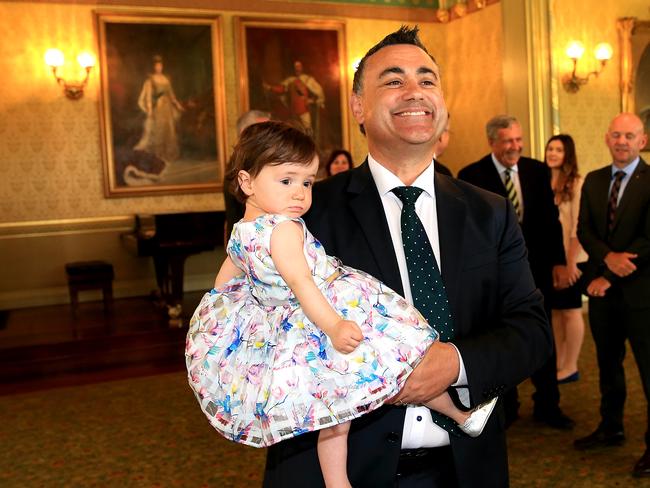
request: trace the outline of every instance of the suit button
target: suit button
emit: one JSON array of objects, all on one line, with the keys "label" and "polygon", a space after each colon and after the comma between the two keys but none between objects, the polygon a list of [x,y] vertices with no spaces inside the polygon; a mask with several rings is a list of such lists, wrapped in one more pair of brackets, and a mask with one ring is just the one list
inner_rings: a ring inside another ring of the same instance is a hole
[{"label": "suit button", "polygon": [[416,418],[417,421],[420,422],[422,421],[422,416],[418,415]]},{"label": "suit button", "polygon": [[399,434],[395,433],[396,432],[392,432],[388,434],[386,438],[389,443],[394,444],[398,442],[400,438]]}]

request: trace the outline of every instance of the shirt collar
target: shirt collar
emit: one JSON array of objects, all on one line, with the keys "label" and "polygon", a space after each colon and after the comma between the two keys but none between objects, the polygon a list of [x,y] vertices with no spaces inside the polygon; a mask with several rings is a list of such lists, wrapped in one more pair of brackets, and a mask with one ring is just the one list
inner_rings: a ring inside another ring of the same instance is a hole
[{"label": "shirt collar", "polygon": [[639,156],[629,164],[623,168],[616,167],[613,163],[611,166],[612,174],[612,178],[617,171],[623,171],[626,173],[625,177],[628,177],[632,175],[636,168],[640,160]]},{"label": "shirt collar", "polygon": [[518,172],[518,165],[516,164],[513,166],[509,168],[505,166],[499,162],[493,152],[491,155],[492,161],[499,174],[500,175],[501,175],[508,169],[516,173]]},{"label": "shirt collar", "polygon": [[[405,185],[397,176],[378,162],[368,153],[368,164],[380,196],[384,196],[390,193],[393,188]],[[433,158],[431,162],[427,167],[416,179],[411,186],[420,188],[435,199],[434,170]]]}]

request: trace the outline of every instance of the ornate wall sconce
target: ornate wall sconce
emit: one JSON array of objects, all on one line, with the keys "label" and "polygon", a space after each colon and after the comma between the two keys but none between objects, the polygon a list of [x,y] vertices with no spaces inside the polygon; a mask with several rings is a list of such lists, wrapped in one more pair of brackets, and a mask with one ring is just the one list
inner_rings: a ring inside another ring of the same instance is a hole
[{"label": "ornate wall sconce", "polygon": [[82,53],[77,56],[77,62],[85,71],[85,77],[80,81],[66,81],[58,74],[58,70],[64,63],[64,55],[59,49],[49,49],[45,54],[45,61],[47,65],[51,67],[54,76],[58,84],[62,86],[66,97],[72,100],[79,100],[83,95],[83,91],[88,81],[90,72],[95,64],[95,58],[89,53]]},{"label": "ornate wall sconce", "polygon": [[588,73],[585,77],[580,77],[576,75],[577,63],[584,53],[585,49],[582,43],[573,40],[566,49],[566,53],[573,63],[573,69],[571,74],[566,74],[562,81],[564,87],[568,93],[575,93],[579,90],[580,86],[587,84],[589,80],[592,76],[597,77],[603,70],[607,62],[612,56],[612,47],[607,43],[601,43],[596,46],[594,52],[594,56],[600,63],[599,69]]}]

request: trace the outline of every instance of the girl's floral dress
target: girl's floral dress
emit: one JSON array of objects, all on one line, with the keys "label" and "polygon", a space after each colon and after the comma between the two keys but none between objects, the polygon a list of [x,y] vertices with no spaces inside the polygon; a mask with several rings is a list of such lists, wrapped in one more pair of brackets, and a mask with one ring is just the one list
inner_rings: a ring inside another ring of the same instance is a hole
[{"label": "girl's floral dress", "polygon": [[[338,259],[327,255],[319,242],[309,233],[302,219],[292,219],[279,215],[263,215],[253,221],[236,223],[227,248],[228,255],[245,275],[205,294],[191,321],[187,338],[186,359],[189,380],[202,409],[212,425],[228,439],[257,447],[267,446],[302,433],[317,430],[350,420],[379,407],[397,393],[428,347],[438,336],[414,307],[385,285],[364,272],[342,265]],[[270,239],[275,226],[288,220],[299,222],[304,230],[304,254],[316,284],[341,317],[358,323],[365,338],[352,354],[337,353],[326,335],[305,316],[299,303],[276,269],[270,255]]]}]

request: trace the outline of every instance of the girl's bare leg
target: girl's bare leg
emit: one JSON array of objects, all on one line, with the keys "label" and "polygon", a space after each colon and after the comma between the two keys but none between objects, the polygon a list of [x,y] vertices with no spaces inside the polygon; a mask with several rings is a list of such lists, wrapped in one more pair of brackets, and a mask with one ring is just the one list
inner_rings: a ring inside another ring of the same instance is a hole
[{"label": "girl's bare leg", "polygon": [[435,410],[449,417],[454,420],[462,431],[471,437],[477,437],[482,433],[495,406],[497,401],[496,397],[476,407],[470,411],[464,411],[455,406],[448,393],[444,393],[426,403],[426,405],[430,409]]},{"label": "girl's bare leg", "polygon": [[329,488],[352,488],[347,476],[347,444],[348,434],[350,427],[350,422],[346,422],[329,428],[323,429],[319,432],[317,447],[318,456],[326,487]]},{"label": "girl's bare leg", "polygon": [[562,365],[559,369],[557,375],[558,379],[562,379],[578,371],[578,361],[583,341],[585,325],[582,314],[582,309],[569,309],[561,311],[562,319],[565,333],[564,354],[564,360]]},{"label": "girl's bare leg", "polygon": [[464,424],[471,414],[471,411],[463,411],[456,407],[448,393],[444,393],[439,396],[427,401],[426,406],[431,409],[443,414],[450,418],[460,425]]}]

